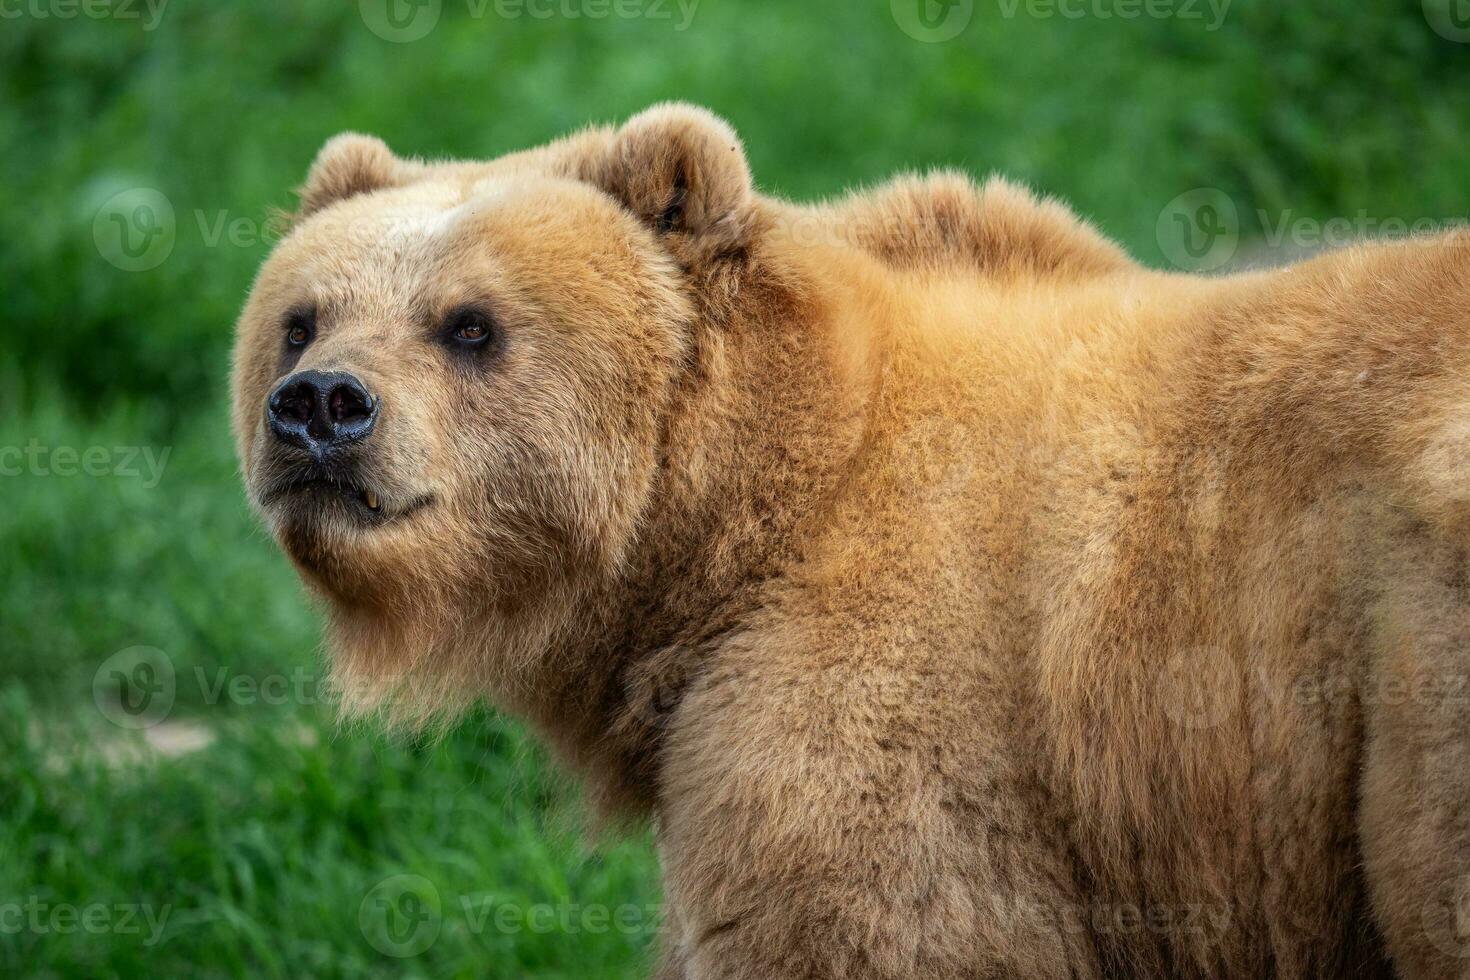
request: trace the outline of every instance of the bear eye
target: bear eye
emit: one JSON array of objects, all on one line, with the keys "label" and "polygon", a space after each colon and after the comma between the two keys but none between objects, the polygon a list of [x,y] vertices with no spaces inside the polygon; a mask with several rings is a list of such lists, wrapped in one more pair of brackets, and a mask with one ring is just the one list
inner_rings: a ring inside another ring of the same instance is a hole
[{"label": "bear eye", "polygon": [[297,309],[288,314],[285,321],[286,341],[289,347],[297,349],[303,348],[313,340],[315,329],[315,316],[314,311],[305,309]]},{"label": "bear eye", "polygon": [[472,307],[461,307],[451,312],[445,320],[445,334],[447,339],[457,346],[468,348],[481,347],[490,340],[494,332],[492,319],[485,311]]}]

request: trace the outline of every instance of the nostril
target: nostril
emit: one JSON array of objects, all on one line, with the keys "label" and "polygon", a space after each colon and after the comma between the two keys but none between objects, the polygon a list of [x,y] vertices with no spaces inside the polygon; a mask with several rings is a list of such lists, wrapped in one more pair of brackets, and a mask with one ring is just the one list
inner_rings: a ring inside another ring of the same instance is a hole
[{"label": "nostril", "polygon": [[277,417],[287,420],[304,423],[310,420],[315,410],[315,392],[309,384],[299,383],[279,391],[271,401],[271,410]]},{"label": "nostril", "polygon": [[331,419],[337,424],[360,421],[371,416],[374,406],[371,396],[357,383],[348,381],[334,386],[329,394],[328,408]]}]

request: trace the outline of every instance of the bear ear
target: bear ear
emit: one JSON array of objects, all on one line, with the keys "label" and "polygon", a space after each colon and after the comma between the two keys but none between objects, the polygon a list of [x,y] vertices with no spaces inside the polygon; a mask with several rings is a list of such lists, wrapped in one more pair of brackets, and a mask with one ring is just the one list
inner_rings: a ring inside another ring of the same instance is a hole
[{"label": "bear ear", "polygon": [[704,109],[682,103],[668,103],[648,109],[633,118],[614,134],[599,183],[659,234],[681,234],[700,240],[717,251],[739,247],[745,240],[753,190],[748,164],[740,139],[728,123]]},{"label": "bear ear", "polygon": [[297,191],[301,204],[301,216],[309,215],[329,205],[356,195],[400,184],[400,163],[382,140],[353,132],[344,132],[327,141],[317,155],[311,166],[304,184]]}]

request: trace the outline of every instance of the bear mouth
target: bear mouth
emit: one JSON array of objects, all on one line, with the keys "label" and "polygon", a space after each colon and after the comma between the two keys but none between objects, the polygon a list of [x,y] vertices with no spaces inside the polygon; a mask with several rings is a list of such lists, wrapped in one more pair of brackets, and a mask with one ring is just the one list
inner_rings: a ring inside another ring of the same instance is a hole
[{"label": "bear mouth", "polygon": [[376,489],[358,482],[327,475],[309,475],[285,479],[269,487],[261,496],[261,507],[284,509],[287,517],[304,520],[319,519],[327,512],[344,513],[360,525],[374,527],[399,521],[433,504],[432,495],[425,495],[398,502]]}]

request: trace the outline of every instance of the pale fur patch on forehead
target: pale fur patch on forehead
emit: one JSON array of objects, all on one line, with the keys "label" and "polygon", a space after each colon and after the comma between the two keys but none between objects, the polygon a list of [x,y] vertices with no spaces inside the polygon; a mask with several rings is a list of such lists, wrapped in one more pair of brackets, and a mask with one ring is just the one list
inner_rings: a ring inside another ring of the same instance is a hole
[{"label": "pale fur patch on forehead", "polygon": [[391,244],[404,244],[419,240],[428,240],[444,236],[458,220],[466,214],[468,209],[464,203],[442,209],[416,209],[394,216],[387,221],[387,232]]},{"label": "pale fur patch on forehead", "polygon": [[492,203],[506,196],[510,189],[510,181],[503,176],[488,176],[475,181],[469,186],[466,195],[466,203],[473,203],[477,202]]},{"label": "pale fur patch on forehead", "polygon": [[376,258],[401,258],[418,251],[418,246],[433,245],[451,237],[465,221],[481,214],[513,194],[513,182],[503,176],[481,178],[470,183],[444,182],[418,184],[411,187],[384,193],[327,213],[310,222],[308,235],[313,249],[335,246],[356,250]]},{"label": "pale fur patch on forehead", "polygon": [[355,294],[366,288],[393,292],[416,282],[439,247],[470,212],[461,188],[443,184],[416,186],[345,203],[310,217],[272,260],[272,265],[297,271],[327,295],[340,291]]},{"label": "pale fur patch on forehead", "polygon": [[391,249],[432,241],[443,237],[471,210],[467,196],[462,189],[449,184],[429,184],[416,186],[410,190],[396,193],[389,199],[363,209],[362,218],[370,226],[376,224],[379,232],[377,243]]}]

